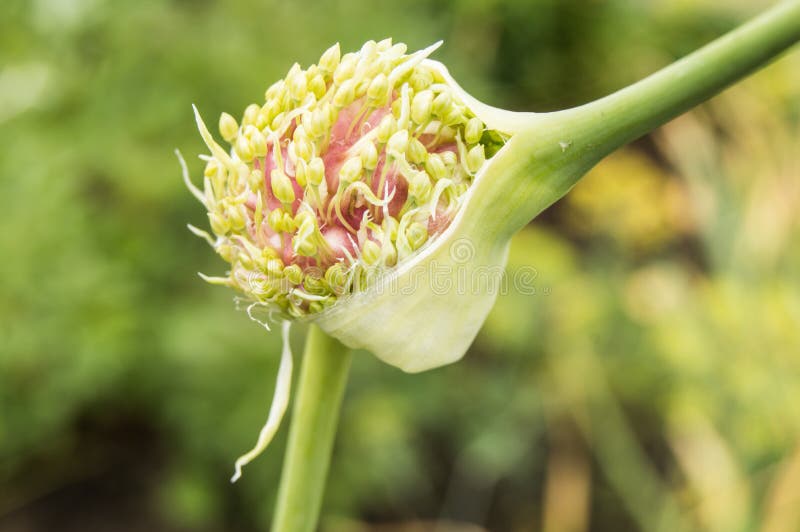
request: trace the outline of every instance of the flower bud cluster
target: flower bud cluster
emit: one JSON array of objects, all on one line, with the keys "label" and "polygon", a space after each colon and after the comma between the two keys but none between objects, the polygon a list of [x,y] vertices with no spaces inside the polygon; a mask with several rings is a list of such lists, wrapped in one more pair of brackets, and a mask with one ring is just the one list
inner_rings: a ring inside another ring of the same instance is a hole
[{"label": "flower bud cluster", "polygon": [[419,250],[445,229],[460,207],[475,176],[502,137],[488,129],[459,99],[458,94],[425,58],[439,45],[407,55],[405,45],[386,40],[366,42],[358,52],[341,55],[338,43],[325,52],[318,63],[304,70],[296,63],[284,78],[267,89],[263,104],[249,104],[240,119],[223,112],[218,123],[219,134],[232,147],[226,151],[214,139],[197,113],[198,126],[208,149],[202,192],[186,180],[191,190],[207,208],[212,235],[193,227],[192,231],[208,240],[230,267],[227,277],[205,278],[211,282],[234,287],[254,301],[291,318],[317,313],[335,303],[338,298],[367,287],[372,274],[387,271]]}]

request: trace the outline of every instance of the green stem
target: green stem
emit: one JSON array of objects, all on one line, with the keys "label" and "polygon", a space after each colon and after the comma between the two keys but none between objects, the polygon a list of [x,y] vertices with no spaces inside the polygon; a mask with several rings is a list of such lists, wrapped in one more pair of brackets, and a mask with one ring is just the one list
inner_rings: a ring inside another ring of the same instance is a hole
[{"label": "green stem", "polygon": [[272,530],[282,532],[312,532],[316,530],[339,414],[352,356],[350,350],[312,324],[308,333],[294,409]]},{"label": "green stem", "polygon": [[564,194],[593,166],[611,152],[683,113],[769,62],[800,39],[800,0],[785,0],[734,30],[650,76],[613,94],[582,106],[558,112],[527,115],[513,142],[516,146],[507,163],[508,169],[516,174],[518,207],[508,225],[511,235]]},{"label": "green stem", "polygon": [[800,0],[787,0],[777,5],[700,49],[664,68],[651,76],[597,101],[565,112],[563,117],[591,124],[590,129],[608,153],[665,123],[718,93],[730,85],[765,65],[800,39]]}]

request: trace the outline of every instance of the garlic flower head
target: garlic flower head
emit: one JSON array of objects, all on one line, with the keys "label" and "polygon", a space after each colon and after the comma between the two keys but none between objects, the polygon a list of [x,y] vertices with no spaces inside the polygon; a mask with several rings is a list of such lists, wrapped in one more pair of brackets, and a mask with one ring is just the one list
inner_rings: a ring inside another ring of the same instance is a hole
[{"label": "garlic flower head", "polygon": [[[283,319],[317,321],[322,328],[352,347],[366,347],[385,360],[412,372],[460,358],[466,347],[457,342],[460,353],[420,364],[412,363],[414,345],[398,350],[389,323],[402,321],[406,308],[391,309],[392,305],[375,305],[375,290],[397,281],[399,275],[432,250],[460,212],[479,173],[510,137],[507,133],[488,127],[473,109],[478,104],[457,86],[440,63],[426,59],[441,43],[408,55],[405,45],[386,40],[366,42],[358,52],[341,55],[338,43],[326,51],[318,63],[304,70],[296,63],[285,77],[267,88],[263,104],[249,104],[239,120],[225,112],[219,117],[219,134],[231,146],[229,151],[218,145],[195,108],[197,126],[211,154],[200,157],[206,162],[202,192],[191,183],[184,167],[187,186],[208,210],[211,233],[189,226],[194,233],[206,239],[230,266],[225,277],[202,277],[210,282],[235,288],[250,304],[249,311],[258,306]],[[382,299],[414,300],[414,294],[381,293]],[[426,304],[421,298],[414,305],[418,313]],[[397,339],[410,339],[400,326]],[[415,327],[415,335],[435,334]],[[437,316],[427,316],[426,323],[436,324]]]}]

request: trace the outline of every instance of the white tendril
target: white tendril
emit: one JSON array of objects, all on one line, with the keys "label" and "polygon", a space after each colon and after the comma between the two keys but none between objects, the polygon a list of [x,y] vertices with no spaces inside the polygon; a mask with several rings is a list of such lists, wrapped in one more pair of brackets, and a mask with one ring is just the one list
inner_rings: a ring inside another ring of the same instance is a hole
[{"label": "white tendril", "polygon": [[182,176],[185,184],[188,189],[195,198],[202,204],[207,206],[205,197],[201,191],[192,183],[190,178],[188,168],[184,159],[180,151],[176,149],[175,152],[182,170]]},{"label": "white tendril", "polygon": [[288,405],[290,394],[292,368],[293,362],[289,336],[291,321],[285,320],[282,324],[282,339],[283,345],[281,359],[277,377],[275,390],[267,421],[260,433],[256,445],[252,450],[238,458],[235,463],[235,472],[230,481],[235,482],[242,476],[242,467],[249,463],[263,452],[269,444],[276,433]]}]

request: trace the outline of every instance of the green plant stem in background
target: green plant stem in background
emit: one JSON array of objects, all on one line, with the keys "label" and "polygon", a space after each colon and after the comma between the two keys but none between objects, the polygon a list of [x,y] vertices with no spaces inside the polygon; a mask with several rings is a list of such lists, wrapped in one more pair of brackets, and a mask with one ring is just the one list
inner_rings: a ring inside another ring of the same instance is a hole
[{"label": "green plant stem in background", "polygon": [[677,61],[654,74],[607,97],[566,112],[558,119],[575,119],[591,125],[590,129],[608,153],[665,123],[718,93],[728,86],[765,65],[800,39],[800,0],[789,0],[782,2],[695,52]]},{"label": "green plant stem in background", "polygon": [[336,340],[327,335],[315,325],[311,325],[308,333],[295,402],[292,421],[272,530],[284,532],[311,532],[316,530],[340,409],[353,352]]},{"label": "green plant stem in background", "polygon": [[786,0],[700,49],[642,80],[608,96],[579,107],[551,113],[528,114],[515,140],[516,147],[506,163],[518,182],[517,190],[507,207],[513,219],[508,225],[512,234],[561,197],[592,167],[611,152],[671,120],[768,63],[800,39],[800,0]]}]

